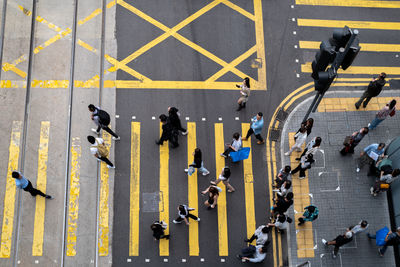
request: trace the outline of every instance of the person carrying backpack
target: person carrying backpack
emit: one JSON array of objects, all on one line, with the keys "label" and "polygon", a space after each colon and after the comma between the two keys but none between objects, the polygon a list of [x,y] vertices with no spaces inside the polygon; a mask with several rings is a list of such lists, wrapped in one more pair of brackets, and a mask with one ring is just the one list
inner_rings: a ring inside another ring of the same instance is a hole
[{"label": "person carrying backpack", "polygon": [[108,168],[115,168],[115,167],[107,157],[108,157],[109,153],[105,145],[104,144],[104,140],[101,138],[95,138],[92,136],[87,136],[87,139],[91,145],[90,148],[91,153],[96,157],[98,161],[104,161],[107,165]]},{"label": "person carrying backpack", "polygon": [[170,235],[165,235],[164,230],[167,229],[168,224],[163,221],[155,221],[150,227],[153,232],[153,236],[155,240],[164,239],[162,238],[169,239],[170,237]]},{"label": "person carrying backpack", "polygon": [[120,140],[120,137],[109,128],[108,126],[110,123],[110,115],[105,111],[100,109],[100,107],[96,107],[92,104],[91,103],[88,107],[89,111],[93,114],[91,114],[91,118],[95,123],[98,126],[97,129],[92,128],[91,130],[97,134],[98,136],[100,133],[101,128],[113,136],[112,139],[116,141]]}]

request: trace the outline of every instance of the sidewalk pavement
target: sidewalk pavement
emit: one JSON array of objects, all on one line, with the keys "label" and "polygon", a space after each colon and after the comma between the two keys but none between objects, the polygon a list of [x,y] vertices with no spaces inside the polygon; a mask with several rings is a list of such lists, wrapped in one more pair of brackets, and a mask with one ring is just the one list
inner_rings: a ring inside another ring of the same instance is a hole
[{"label": "sidewalk pavement", "polygon": [[[358,174],[356,171],[356,161],[362,149],[372,143],[384,142],[388,145],[390,141],[400,134],[400,115],[388,118],[366,136],[356,148],[354,155],[341,156],[339,152],[345,137],[365,126],[374,118],[377,109],[382,107],[388,99],[394,97],[398,100],[398,91],[387,91],[382,93],[379,98],[371,100],[367,110],[362,109],[356,111],[354,107],[355,98],[349,99],[349,94],[344,91],[330,92],[326,95],[317,112],[310,115],[314,120],[314,126],[307,142],[316,136],[320,136],[322,140],[321,150],[316,153],[315,158],[316,162],[305,179],[299,181],[298,174],[292,176],[293,190],[295,196],[294,203],[289,212],[290,217],[295,218],[288,233],[289,258],[290,266],[295,266],[309,261],[308,266],[395,266],[393,250],[390,246],[382,259],[378,254],[378,248],[373,240],[369,240],[366,235],[368,231],[372,233],[386,225],[390,228],[389,213],[386,193],[382,193],[376,197],[371,196],[369,189],[373,184],[375,178],[367,176],[367,165]],[[312,101],[312,97],[299,104],[290,114],[284,126],[281,139],[281,158],[282,166],[288,165],[290,160],[292,169],[296,167],[299,162],[294,160],[301,152],[293,152],[290,159],[283,153],[289,150],[289,139],[298,129],[307,109]],[[344,233],[346,228],[359,223],[362,219],[368,221],[369,227],[367,231],[358,234],[351,242],[340,248],[339,254],[335,260],[332,256],[333,246],[326,247],[321,243],[321,239],[332,240],[338,235]],[[319,209],[319,217],[313,222],[298,226],[297,218],[302,215],[304,207],[310,204],[316,205]],[[352,91],[351,97],[359,97],[363,91]],[[336,112],[326,112],[334,109]]]}]

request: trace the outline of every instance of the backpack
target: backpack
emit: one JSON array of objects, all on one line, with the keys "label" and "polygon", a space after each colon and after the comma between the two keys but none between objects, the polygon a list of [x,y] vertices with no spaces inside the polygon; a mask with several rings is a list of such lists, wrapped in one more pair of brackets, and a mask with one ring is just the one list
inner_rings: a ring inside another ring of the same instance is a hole
[{"label": "backpack", "polygon": [[101,124],[106,126],[110,124],[110,117],[108,113],[106,111],[98,109],[97,112],[98,118],[99,116],[99,121]]},{"label": "backpack", "polygon": [[108,151],[105,145],[103,144],[98,144],[94,146],[91,146],[97,148],[98,152],[99,153],[101,157],[106,157],[104,158],[108,157],[109,152]]}]

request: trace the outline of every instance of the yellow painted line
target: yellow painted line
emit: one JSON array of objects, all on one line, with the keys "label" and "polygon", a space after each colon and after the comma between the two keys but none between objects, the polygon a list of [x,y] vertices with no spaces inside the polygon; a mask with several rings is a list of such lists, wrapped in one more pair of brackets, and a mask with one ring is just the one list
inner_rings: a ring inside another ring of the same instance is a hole
[{"label": "yellow painted line", "polygon": [[400,22],[387,22],[365,21],[356,21],[334,20],[330,20],[308,19],[304,19],[298,18],[297,21],[298,26],[324,27],[333,28],[340,28],[346,26],[351,28],[362,29],[371,29],[392,30],[400,30]]},{"label": "yellow painted line", "polygon": [[[227,225],[226,190],[226,186],[221,182],[217,185],[223,190],[219,194],[218,202],[217,206],[218,212],[218,224],[219,256],[228,256],[228,242]],[[218,178],[221,172],[223,167],[225,167],[225,159],[219,155],[224,151],[224,142],[223,123],[214,123],[215,135],[215,148],[216,170],[216,177]]]},{"label": "yellow painted line", "polygon": [[318,112],[333,112],[356,111],[377,111],[384,107],[388,103],[394,98],[398,103],[400,101],[400,97],[376,97],[372,98],[366,108],[361,108],[357,110],[354,105],[360,98],[334,98],[324,97],[318,107]]},{"label": "yellow painted line", "polygon": [[80,39],[77,40],[78,45],[79,45],[91,52],[96,53],[97,53],[97,50],[93,47]]},{"label": "yellow painted line", "polygon": [[22,128],[22,121],[13,121],[9,149],[8,166],[7,170],[6,183],[6,188],[4,200],[1,238],[0,249],[0,258],[10,258],[11,252],[12,242],[13,226],[14,222],[15,200],[16,190],[15,179],[11,175],[14,170],[18,170],[19,155],[20,149],[20,140]]},{"label": "yellow painted line", "polygon": [[[251,237],[254,232],[256,228],[255,215],[254,190],[254,179],[253,175],[252,156],[251,149],[248,159],[243,160],[243,170],[244,180],[245,198],[246,216],[247,234],[247,238]],[[246,136],[247,132],[250,127],[250,123],[242,123],[242,136]],[[246,141],[243,140],[243,147],[251,147],[251,137]],[[253,241],[253,245],[255,244]]]},{"label": "yellow painted line", "polygon": [[141,126],[140,122],[131,122],[131,152],[130,187],[130,221],[129,256],[139,256],[139,222],[140,200],[140,132]]},{"label": "yellow painted line", "polygon": [[98,15],[102,13],[102,10],[103,9],[99,8],[93,11],[93,12],[83,19],[79,20],[78,23],[79,26],[82,25],[88,21],[92,19]]},{"label": "yellow painted line", "polygon": [[23,78],[25,78],[27,74],[25,74],[27,73],[21,70],[22,69],[17,68],[15,64],[12,64],[5,62],[3,65],[2,69],[6,72],[6,71],[10,71],[10,70],[17,74],[18,75]]},{"label": "yellow painted line", "polygon": [[[98,244],[98,252],[99,256],[108,256],[109,250],[109,202],[108,204],[109,196],[109,170],[106,163],[101,162],[100,173],[100,179],[101,183],[100,188],[99,213]],[[103,136],[104,144],[110,152],[111,142],[111,136],[108,132],[103,132]]]},{"label": "yellow painted line", "polygon": [[[256,46],[254,46],[248,50],[240,56],[235,59],[230,63],[228,64],[223,68],[206,80],[206,82],[211,82],[215,81],[221,77],[228,72],[231,71],[234,73],[236,73],[234,71],[236,66],[256,52]],[[242,74],[241,76],[237,75],[242,78],[243,78],[247,76],[248,75]],[[251,79],[250,83],[253,84],[255,83],[254,79],[251,78]]]},{"label": "yellow painted line", "polygon": [[151,81],[150,79],[134,70],[126,65],[127,64],[123,64],[109,55],[105,55],[105,57],[111,64],[115,65],[116,69],[120,69],[126,72],[142,81]]},{"label": "yellow painted line", "polygon": [[[384,72],[389,75],[400,75],[400,67],[379,66],[352,66],[350,67],[344,71],[340,68],[338,72],[344,74],[366,74],[375,75],[379,73]],[[306,64],[302,64],[301,67],[301,71],[305,73],[311,73],[312,71],[311,64],[312,63],[308,62]]]},{"label": "yellow painted line", "polygon": [[384,1],[364,0],[296,0],[296,5],[306,5],[327,6],[335,6],[356,7],[380,8],[400,8],[400,1]]},{"label": "yellow painted line", "polygon": [[[400,52],[400,44],[390,44],[370,43],[360,43],[361,48],[361,52],[365,51],[372,52]],[[302,49],[320,49],[320,43],[322,42],[312,41],[299,41],[299,47]]]},{"label": "yellow painted line", "polygon": [[[188,174],[188,206],[196,209],[192,213],[196,216],[198,216],[198,173],[196,170],[190,177]],[[199,256],[199,234],[198,223],[189,223],[189,256]],[[189,133],[187,136],[187,145],[188,167],[193,161],[193,156],[192,154],[197,146],[196,141],[196,123],[192,122],[187,122],[187,129]]]},{"label": "yellow painted line", "polygon": [[255,20],[255,16],[249,12],[233,3],[229,1],[224,1],[221,3],[229,7],[246,17],[253,21]]},{"label": "yellow painted line", "polygon": [[[38,152],[38,161],[37,184],[36,188],[46,194],[47,174],[48,148],[50,128],[50,121],[42,121],[41,123],[40,140]],[[32,248],[32,256],[42,256],[43,254],[44,225],[45,213],[45,198],[41,197],[36,197],[36,203],[34,223],[33,243]]]},{"label": "yellow painted line", "polygon": [[[163,145],[159,145],[160,159],[160,167],[159,171],[160,183],[160,193],[159,214],[159,221],[169,222],[169,141],[164,141]],[[159,252],[160,256],[169,256],[169,240],[165,239],[159,239]],[[162,125],[160,122],[160,137],[162,133]],[[164,231],[167,236],[169,233],[169,228]]]},{"label": "yellow painted line", "polygon": [[[57,26],[52,23],[51,23],[42,17],[37,15],[36,20],[37,21],[45,25],[49,28],[57,32],[60,32],[61,30],[61,28]],[[18,8],[27,16],[31,16],[32,14],[33,13],[29,10],[20,5],[18,5]]]},{"label": "yellow painted line", "polygon": [[262,4],[261,0],[254,0],[254,4],[255,26],[256,37],[257,53],[257,57],[261,62],[261,68],[258,68],[258,78],[257,89],[262,89],[267,90],[266,68],[265,47],[264,37],[263,22],[263,17]]},{"label": "yellow painted line", "polygon": [[72,138],[71,155],[71,169],[70,182],[69,197],[68,216],[68,220],[66,254],[68,256],[76,256],[77,231],[79,210],[80,182],[80,170],[81,148],[81,142],[79,137]]},{"label": "yellow painted line", "polygon": [[[276,162],[272,162],[271,151],[271,147],[270,142],[268,139],[266,143],[267,149],[266,147],[267,164],[268,164],[267,168],[268,174],[268,180],[267,182],[269,191],[270,201],[270,206],[274,205],[273,204],[273,192],[272,185],[274,178],[272,174],[272,165],[277,163]],[[273,257],[274,267],[277,267],[277,261],[276,236],[276,232],[272,230],[271,236],[272,234],[272,239]],[[270,134],[270,130],[272,127],[277,110],[276,110],[273,116],[271,117],[273,118],[270,122],[267,132],[267,138],[269,138]]]},{"label": "yellow painted line", "polygon": [[128,81],[116,80],[115,83],[115,87],[121,88],[121,89],[125,88],[127,89],[132,88],[141,89],[139,88],[146,89],[204,89],[210,89],[231,90],[238,90],[236,87],[237,82],[211,82],[209,83],[201,81],[154,81],[148,82],[132,81]]},{"label": "yellow painted line", "polygon": [[69,28],[67,28],[59,34],[56,35],[51,38],[35,48],[33,52],[36,54],[38,53],[45,48],[49,46],[55,42],[68,35],[73,31]]},{"label": "yellow painted line", "polygon": [[[348,86],[368,86],[369,82],[364,82],[366,83],[334,83],[330,86],[336,86],[334,87],[343,86],[341,87]],[[388,83],[386,83],[384,87],[390,87],[390,84]]]}]

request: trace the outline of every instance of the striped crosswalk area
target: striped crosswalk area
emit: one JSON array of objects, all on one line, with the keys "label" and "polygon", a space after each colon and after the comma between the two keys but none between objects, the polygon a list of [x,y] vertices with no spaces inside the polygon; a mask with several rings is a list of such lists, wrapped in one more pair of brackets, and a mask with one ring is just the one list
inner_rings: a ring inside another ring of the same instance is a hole
[{"label": "striped crosswalk area", "polygon": [[[311,67],[312,61],[321,41],[329,39],[332,35],[333,28],[341,28],[346,25],[352,28],[359,30],[359,35],[361,51],[350,68],[345,71],[339,70],[339,74],[364,75],[375,75],[381,72],[385,72],[389,75],[388,78],[398,78],[400,75],[400,68],[398,65],[400,46],[400,41],[398,37],[400,26],[400,18],[396,15],[400,10],[400,1],[347,0],[296,0],[294,6],[299,16],[292,19],[296,24],[297,31],[292,33],[298,38],[294,48],[299,48],[303,58],[301,61],[300,72],[307,74],[312,72]],[[395,21],[389,20],[386,18],[394,18]]]}]

